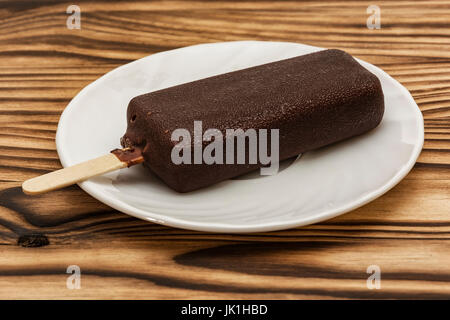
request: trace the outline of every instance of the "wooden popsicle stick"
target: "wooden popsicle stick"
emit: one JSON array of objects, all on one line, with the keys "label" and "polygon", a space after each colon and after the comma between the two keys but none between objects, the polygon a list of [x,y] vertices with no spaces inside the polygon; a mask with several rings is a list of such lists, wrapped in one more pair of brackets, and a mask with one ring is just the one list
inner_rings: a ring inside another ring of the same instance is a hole
[{"label": "wooden popsicle stick", "polygon": [[144,161],[141,151],[136,152],[135,149],[129,148],[112,150],[112,153],[93,159],[68,167],[33,178],[25,181],[22,185],[23,192],[29,195],[36,195],[61,188],[89,179],[89,178],[130,166]]}]

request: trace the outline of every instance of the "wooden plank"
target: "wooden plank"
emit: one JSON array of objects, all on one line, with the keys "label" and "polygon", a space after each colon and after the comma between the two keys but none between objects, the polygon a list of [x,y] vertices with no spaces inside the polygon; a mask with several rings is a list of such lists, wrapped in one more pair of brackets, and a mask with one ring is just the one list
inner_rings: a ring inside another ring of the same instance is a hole
[{"label": "wooden plank", "polygon": [[[208,1],[76,1],[82,11],[81,30],[66,29],[66,2],[56,1],[7,0],[0,7],[0,250],[0,298],[225,298],[450,298],[450,169],[450,5],[448,1],[378,1],[382,17],[380,30],[369,30],[366,25],[368,1]],[[414,169],[399,185],[382,197],[359,209],[320,224],[278,232],[235,235],[204,233],[170,228],[142,221],[114,211],[75,187],[36,197],[28,197],[21,192],[20,185],[26,179],[61,167],[55,149],[54,138],[59,116],[72,97],[86,85],[117,66],[153,53],[199,43],[248,39],[299,42],[317,46],[342,49],[384,69],[409,89],[422,111],[425,119],[425,142],[424,149]],[[68,290],[66,268],[73,263],[81,267],[82,290]],[[380,290],[369,290],[366,286],[368,265],[380,265],[382,281]]]}]

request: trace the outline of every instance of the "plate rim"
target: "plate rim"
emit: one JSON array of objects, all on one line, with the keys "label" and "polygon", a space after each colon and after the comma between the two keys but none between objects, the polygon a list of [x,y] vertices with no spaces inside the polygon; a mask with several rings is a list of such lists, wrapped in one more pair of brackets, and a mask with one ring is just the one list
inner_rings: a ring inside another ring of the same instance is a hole
[{"label": "plate rim", "polygon": [[[379,188],[375,189],[343,206],[325,210],[313,217],[305,217],[279,222],[275,221],[268,223],[245,225],[235,225],[224,223],[191,221],[184,219],[171,217],[133,207],[119,199],[113,198],[94,182],[88,180],[77,184],[88,194],[107,205],[119,211],[140,219],[172,227],[206,232],[227,233],[247,233],[275,231],[304,226],[327,220],[346,213],[363,206],[381,196],[393,188],[411,171],[421,152],[424,142],[424,127],[423,116],[417,104],[410,93],[403,85],[380,68],[367,62],[356,58],[361,63],[367,64],[383,74],[396,83],[407,99],[415,106],[414,111],[415,119],[419,129],[418,137],[410,158],[393,177]],[[252,43],[261,42],[265,43],[298,45],[318,49],[322,48],[300,43],[277,41],[265,41],[245,40],[243,41],[233,41],[198,44],[155,53],[125,64],[111,70],[84,87],[72,98],[63,111],[59,120],[55,139],[58,156],[63,167],[68,166],[68,160],[64,153],[62,145],[64,127],[70,115],[77,100],[84,96],[90,87],[94,86],[101,79],[113,73],[119,72],[122,68],[147,58],[175,51],[180,51],[196,47],[205,46],[224,45],[232,43]]]}]

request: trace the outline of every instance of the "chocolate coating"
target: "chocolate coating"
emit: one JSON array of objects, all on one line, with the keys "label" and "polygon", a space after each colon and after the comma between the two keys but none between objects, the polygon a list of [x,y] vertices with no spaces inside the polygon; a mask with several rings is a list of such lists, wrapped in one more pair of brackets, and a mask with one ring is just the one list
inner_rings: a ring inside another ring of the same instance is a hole
[{"label": "chocolate coating", "polygon": [[384,111],[384,97],[379,79],[363,67],[347,53],[332,49],[292,58],[224,74],[176,86],[135,97],[130,101],[127,112],[128,129],[121,140],[123,147],[138,146],[142,148],[146,165],[169,186],[179,192],[192,191],[248,172],[262,165],[227,164],[185,164],[177,165],[171,162],[171,151],[176,142],[171,142],[171,134],[174,129],[187,128],[193,137],[193,127],[194,121],[202,120],[204,131],[210,128],[216,128],[224,133],[226,129],[279,129],[279,155],[280,161],[304,152],[325,146],[366,132],[376,127],[381,121]]},{"label": "chocolate coating", "polygon": [[116,149],[109,151],[113,154],[121,161],[125,163],[128,167],[141,163],[144,161],[142,153],[142,151],[139,147],[135,147],[133,146],[128,148],[120,149]]}]

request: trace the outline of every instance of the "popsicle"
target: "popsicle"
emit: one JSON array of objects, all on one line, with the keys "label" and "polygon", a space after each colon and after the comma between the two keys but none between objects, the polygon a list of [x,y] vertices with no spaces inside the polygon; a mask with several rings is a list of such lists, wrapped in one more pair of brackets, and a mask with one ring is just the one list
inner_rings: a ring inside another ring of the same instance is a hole
[{"label": "popsicle", "polygon": [[[384,98],[379,78],[360,65],[352,56],[342,51],[331,49],[206,78],[138,96],[130,101],[127,111],[127,130],[120,142],[126,151],[114,150],[113,154],[104,156],[109,162],[108,168],[101,168],[101,160],[97,159],[97,169],[89,171],[89,165],[83,165],[80,169],[66,168],[59,171],[57,181],[45,175],[24,183],[23,188],[26,193],[36,194],[87,179],[92,176],[143,162],[148,168],[170,187],[179,192],[190,192],[235,177],[264,166],[260,163],[229,164],[225,163],[174,163],[173,151],[178,142],[173,140],[173,133],[180,128],[186,130],[192,138],[196,136],[195,123],[201,121],[203,131],[212,127],[226,136],[227,129],[255,129],[278,130],[279,138],[278,161],[365,133],[373,129],[381,122],[384,111]],[[186,150],[194,150],[199,143],[203,149],[213,142],[192,140]],[[248,144],[246,144],[245,159],[250,158]],[[226,138],[221,149],[226,149]]]}]

